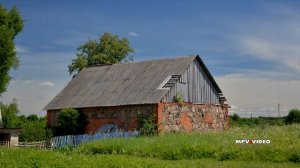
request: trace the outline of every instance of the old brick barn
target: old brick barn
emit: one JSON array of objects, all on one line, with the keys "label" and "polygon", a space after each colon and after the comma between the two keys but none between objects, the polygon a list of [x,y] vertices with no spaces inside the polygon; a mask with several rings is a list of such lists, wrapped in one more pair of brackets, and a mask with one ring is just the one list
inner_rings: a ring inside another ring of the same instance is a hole
[{"label": "old brick barn", "polygon": [[[74,78],[70,81],[67,85],[44,109],[47,110],[48,126],[55,126],[57,119],[59,110],[65,108],[74,108],[84,113],[88,121],[85,127],[87,133],[95,132],[101,127],[108,124],[117,125],[120,129],[127,130],[132,130],[137,129],[138,124],[137,111],[149,116],[155,116],[159,132],[188,131],[201,131],[211,129],[222,130],[228,127],[228,105],[224,104],[225,98],[216,82],[202,60],[199,56],[188,56],[186,57],[172,58],[108,65],[95,67],[85,68]],[[182,95],[183,103],[172,102],[175,95]]]}]

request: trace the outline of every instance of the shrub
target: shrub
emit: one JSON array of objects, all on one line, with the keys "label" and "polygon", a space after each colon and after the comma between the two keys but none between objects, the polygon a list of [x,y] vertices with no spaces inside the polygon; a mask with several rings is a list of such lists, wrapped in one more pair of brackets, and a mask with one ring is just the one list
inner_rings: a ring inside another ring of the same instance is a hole
[{"label": "shrub", "polygon": [[290,124],[293,123],[300,123],[300,110],[296,109],[291,109],[293,110],[290,110],[288,115],[286,119],[286,123]]},{"label": "shrub", "polygon": [[298,153],[294,153],[290,155],[292,156],[289,157],[289,161],[297,163],[300,163],[300,154]]},{"label": "shrub", "polygon": [[240,120],[240,116],[236,114],[235,113],[232,117],[233,122],[234,121],[236,121]]},{"label": "shrub", "polygon": [[173,97],[173,101],[177,103],[181,103],[185,100],[183,100],[183,95],[180,93],[175,93],[177,94]]},{"label": "shrub", "polygon": [[26,142],[37,141],[48,140],[51,138],[52,134],[51,130],[47,128],[46,127],[46,120],[43,118],[42,118],[35,121],[26,121],[26,120],[22,123],[21,128],[22,130],[20,136],[20,141],[28,141]]},{"label": "shrub", "polygon": [[82,112],[78,112],[77,110],[70,108],[65,108],[60,111],[58,117],[58,121],[57,126],[56,126],[52,128],[55,135],[64,135],[79,134],[83,133],[84,130],[83,130],[86,120],[85,116]]},{"label": "shrub", "polygon": [[237,158],[239,158],[237,157],[241,154],[240,153],[238,150],[234,150],[230,149],[232,150],[227,150],[220,152],[220,153],[217,158],[219,161],[233,160]]},{"label": "shrub", "polygon": [[157,126],[156,127],[154,116],[146,116],[140,112],[137,112],[138,124],[138,128],[142,136],[143,135],[154,135],[156,134]]},{"label": "shrub", "polygon": [[38,121],[39,119],[37,115],[35,114],[29,114],[31,115],[27,116],[27,120],[30,121],[35,122],[33,121]]}]

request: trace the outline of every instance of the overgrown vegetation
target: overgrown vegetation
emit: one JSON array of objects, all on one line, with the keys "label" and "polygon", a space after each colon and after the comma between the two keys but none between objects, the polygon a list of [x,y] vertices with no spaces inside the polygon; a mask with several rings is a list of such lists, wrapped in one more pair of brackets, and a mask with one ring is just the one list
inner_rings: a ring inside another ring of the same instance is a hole
[{"label": "overgrown vegetation", "polygon": [[[197,133],[188,135],[186,134],[170,134],[162,136],[133,138],[125,139],[107,139],[84,144],[74,152],[81,154],[87,154],[91,155],[102,154],[129,155],[143,157],[152,157],[167,160],[198,159],[208,158],[222,161],[226,160],[249,161],[289,162],[299,162],[300,156],[300,144],[299,139],[300,125],[277,126],[270,126],[266,129],[258,127],[252,128],[246,126],[241,128],[237,127],[224,132],[212,133],[214,132]],[[236,144],[235,139],[267,139],[271,140],[271,144]]]},{"label": "overgrown vegetation", "polygon": [[180,103],[182,103],[184,101],[183,96],[182,94],[177,92],[175,96],[173,98],[173,102]]},{"label": "overgrown vegetation", "polygon": [[155,117],[154,115],[148,116],[150,115],[144,115],[143,113],[139,112],[137,112],[138,124],[138,128],[142,136],[143,135],[148,136],[155,135],[157,132],[157,127],[155,121]]},{"label": "overgrown vegetation", "polygon": [[1,157],[0,162],[0,167],[8,168],[23,167],[87,167],[92,168],[105,167],[103,168],[109,167],[122,168],[126,167],[135,168],[147,167],[152,168],[168,168],[175,167],[184,168],[188,167],[195,168],[203,167],[210,168],[220,167],[227,168],[238,168],[243,167],[247,168],[260,167],[268,168],[281,167],[291,167],[298,168],[299,164],[294,163],[290,162],[281,163],[267,162],[245,161],[217,161],[214,159],[204,159],[182,160],[163,160],[155,158],[147,157],[141,157],[125,155],[112,155],[108,154],[102,155],[83,155],[74,153],[66,154],[60,152],[40,150],[28,149],[10,149],[0,148],[0,153]]}]

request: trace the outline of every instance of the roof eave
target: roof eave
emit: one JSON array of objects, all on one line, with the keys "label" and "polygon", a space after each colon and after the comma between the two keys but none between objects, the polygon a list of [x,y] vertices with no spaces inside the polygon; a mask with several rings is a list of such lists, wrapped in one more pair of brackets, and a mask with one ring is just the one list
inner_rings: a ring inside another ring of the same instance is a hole
[{"label": "roof eave", "polygon": [[218,93],[222,93],[222,91],[216,82],[212,75],[209,71],[208,69],[199,55],[197,55],[196,58],[198,62],[199,62],[203,69],[205,73],[209,78],[212,83],[216,89]]}]

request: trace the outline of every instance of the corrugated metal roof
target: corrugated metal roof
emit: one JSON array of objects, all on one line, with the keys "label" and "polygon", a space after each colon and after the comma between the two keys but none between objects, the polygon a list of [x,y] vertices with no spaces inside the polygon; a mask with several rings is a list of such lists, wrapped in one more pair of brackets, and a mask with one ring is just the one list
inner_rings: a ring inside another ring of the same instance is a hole
[{"label": "corrugated metal roof", "polygon": [[82,70],[78,75],[78,76],[71,80],[68,84],[44,109],[46,110],[59,109],[68,107],[75,108],[106,106],[114,106],[136,104],[152,104],[160,102],[163,97],[167,94],[168,90],[157,89],[160,84],[170,75],[181,75],[187,68],[198,56],[187,56],[189,57],[170,58],[158,60],[154,60],[121,64],[116,64],[105,66],[87,68]]}]

